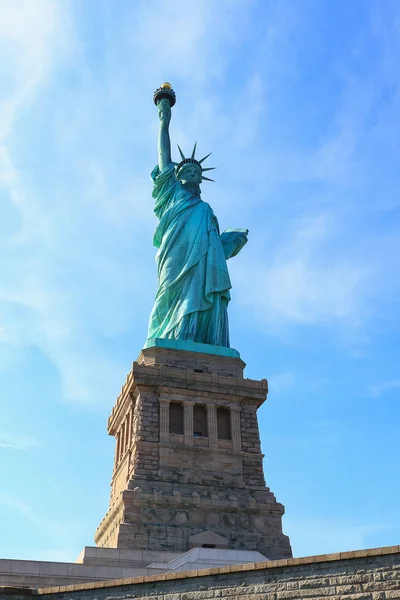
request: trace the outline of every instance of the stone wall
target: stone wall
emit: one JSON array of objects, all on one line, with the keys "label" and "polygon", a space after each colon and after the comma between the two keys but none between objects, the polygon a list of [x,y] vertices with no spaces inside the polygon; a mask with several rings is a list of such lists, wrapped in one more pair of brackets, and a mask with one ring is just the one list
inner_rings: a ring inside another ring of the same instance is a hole
[{"label": "stone wall", "polygon": [[[207,600],[217,598],[227,598],[234,600],[400,600],[400,546],[384,548],[294,559],[289,559],[183,573],[176,573],[132,579],[38,590],[38,595],[44,600],[111,600],[135,598],[135,600]],[[1,600],[16,599],[9,591],[4,590],[0,596]],[[30,594],[22,595],[20,591],[20,600],[27,600]]]}]

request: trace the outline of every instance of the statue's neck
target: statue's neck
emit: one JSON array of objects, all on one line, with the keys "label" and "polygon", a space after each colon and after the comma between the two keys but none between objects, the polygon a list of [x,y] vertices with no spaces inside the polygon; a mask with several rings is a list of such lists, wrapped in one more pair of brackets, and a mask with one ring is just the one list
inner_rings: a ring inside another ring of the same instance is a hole
[{"label": "statue's neck", "polygon": [[200,186],[197,184],[191,184],[185,183],[183,185],[188,192],[196,196],[200,197]]}]

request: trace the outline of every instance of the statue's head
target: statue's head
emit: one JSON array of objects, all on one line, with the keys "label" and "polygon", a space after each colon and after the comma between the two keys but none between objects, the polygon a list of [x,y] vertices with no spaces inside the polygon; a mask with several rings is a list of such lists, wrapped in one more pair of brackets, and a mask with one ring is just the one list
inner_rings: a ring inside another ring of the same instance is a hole
[{"label": "statue's head", "polygon": [[178,147],[182,160],[176,167],[176,176],[183,184],[196,185],[199,185],[203,180],[212,181],[214,180],[208,178],[203,175],[203,172],[215,169],[216,168],[203,168],[202,163],[211,153],[200,160],[195,159],[196,143],[195,144],[190,158],[186,158],[178,144]]},{"label": "statue's head", "polygon": [[191,163],[187,163],[177,171],[177,176],[182,183],[183,184],[188,184],[193,185],[195,184],[200,185],[202,178],[202,171],[200,166],[196,164]]}]

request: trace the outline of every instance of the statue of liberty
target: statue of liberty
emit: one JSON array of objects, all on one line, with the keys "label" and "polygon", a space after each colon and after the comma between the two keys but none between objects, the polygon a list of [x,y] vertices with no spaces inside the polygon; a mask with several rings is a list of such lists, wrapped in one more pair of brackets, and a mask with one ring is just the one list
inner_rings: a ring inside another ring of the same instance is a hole
[{"label": "statue of liberty", "polygon": [[157,338],[209,344],[230,348],[227,309],[230,298],[231,284],[227,266],[227,259],[237,254],[247,241],[248,230],[226,230],[221,236],[217,219],[210,205],[201,199],[200,185],[204,180],[213,181],[202,174],[212,169],[201,166],[209,154],[200,160],[195,159],[196,143],[190,157],[186,158],[179,147],[181,161],[177,164],[172,161],[169,128],[172,107],[175,103],[175,94],[170,84],[166,83],[154,93],[154,101],[157,107],[160,122],[158,146],[158,164],[151,173],[154,186],[152,195],[155,200],[154,211],[159,221],[152,240],[157,250],[156,260],[158,268],[158,289],[150,318],[147,343]]}]

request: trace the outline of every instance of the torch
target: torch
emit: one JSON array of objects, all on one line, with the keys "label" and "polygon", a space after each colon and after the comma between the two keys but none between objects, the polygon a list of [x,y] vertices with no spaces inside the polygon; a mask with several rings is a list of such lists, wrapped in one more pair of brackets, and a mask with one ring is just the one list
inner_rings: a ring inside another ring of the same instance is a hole
[{"label": "torch", "polygon": [[156,106],[160,100],[165,98],[169,100],[170,107],[173,107],[176,102],[176,95],[170,83],[165,82],[155,91],[153,96],[154,102]]}]

